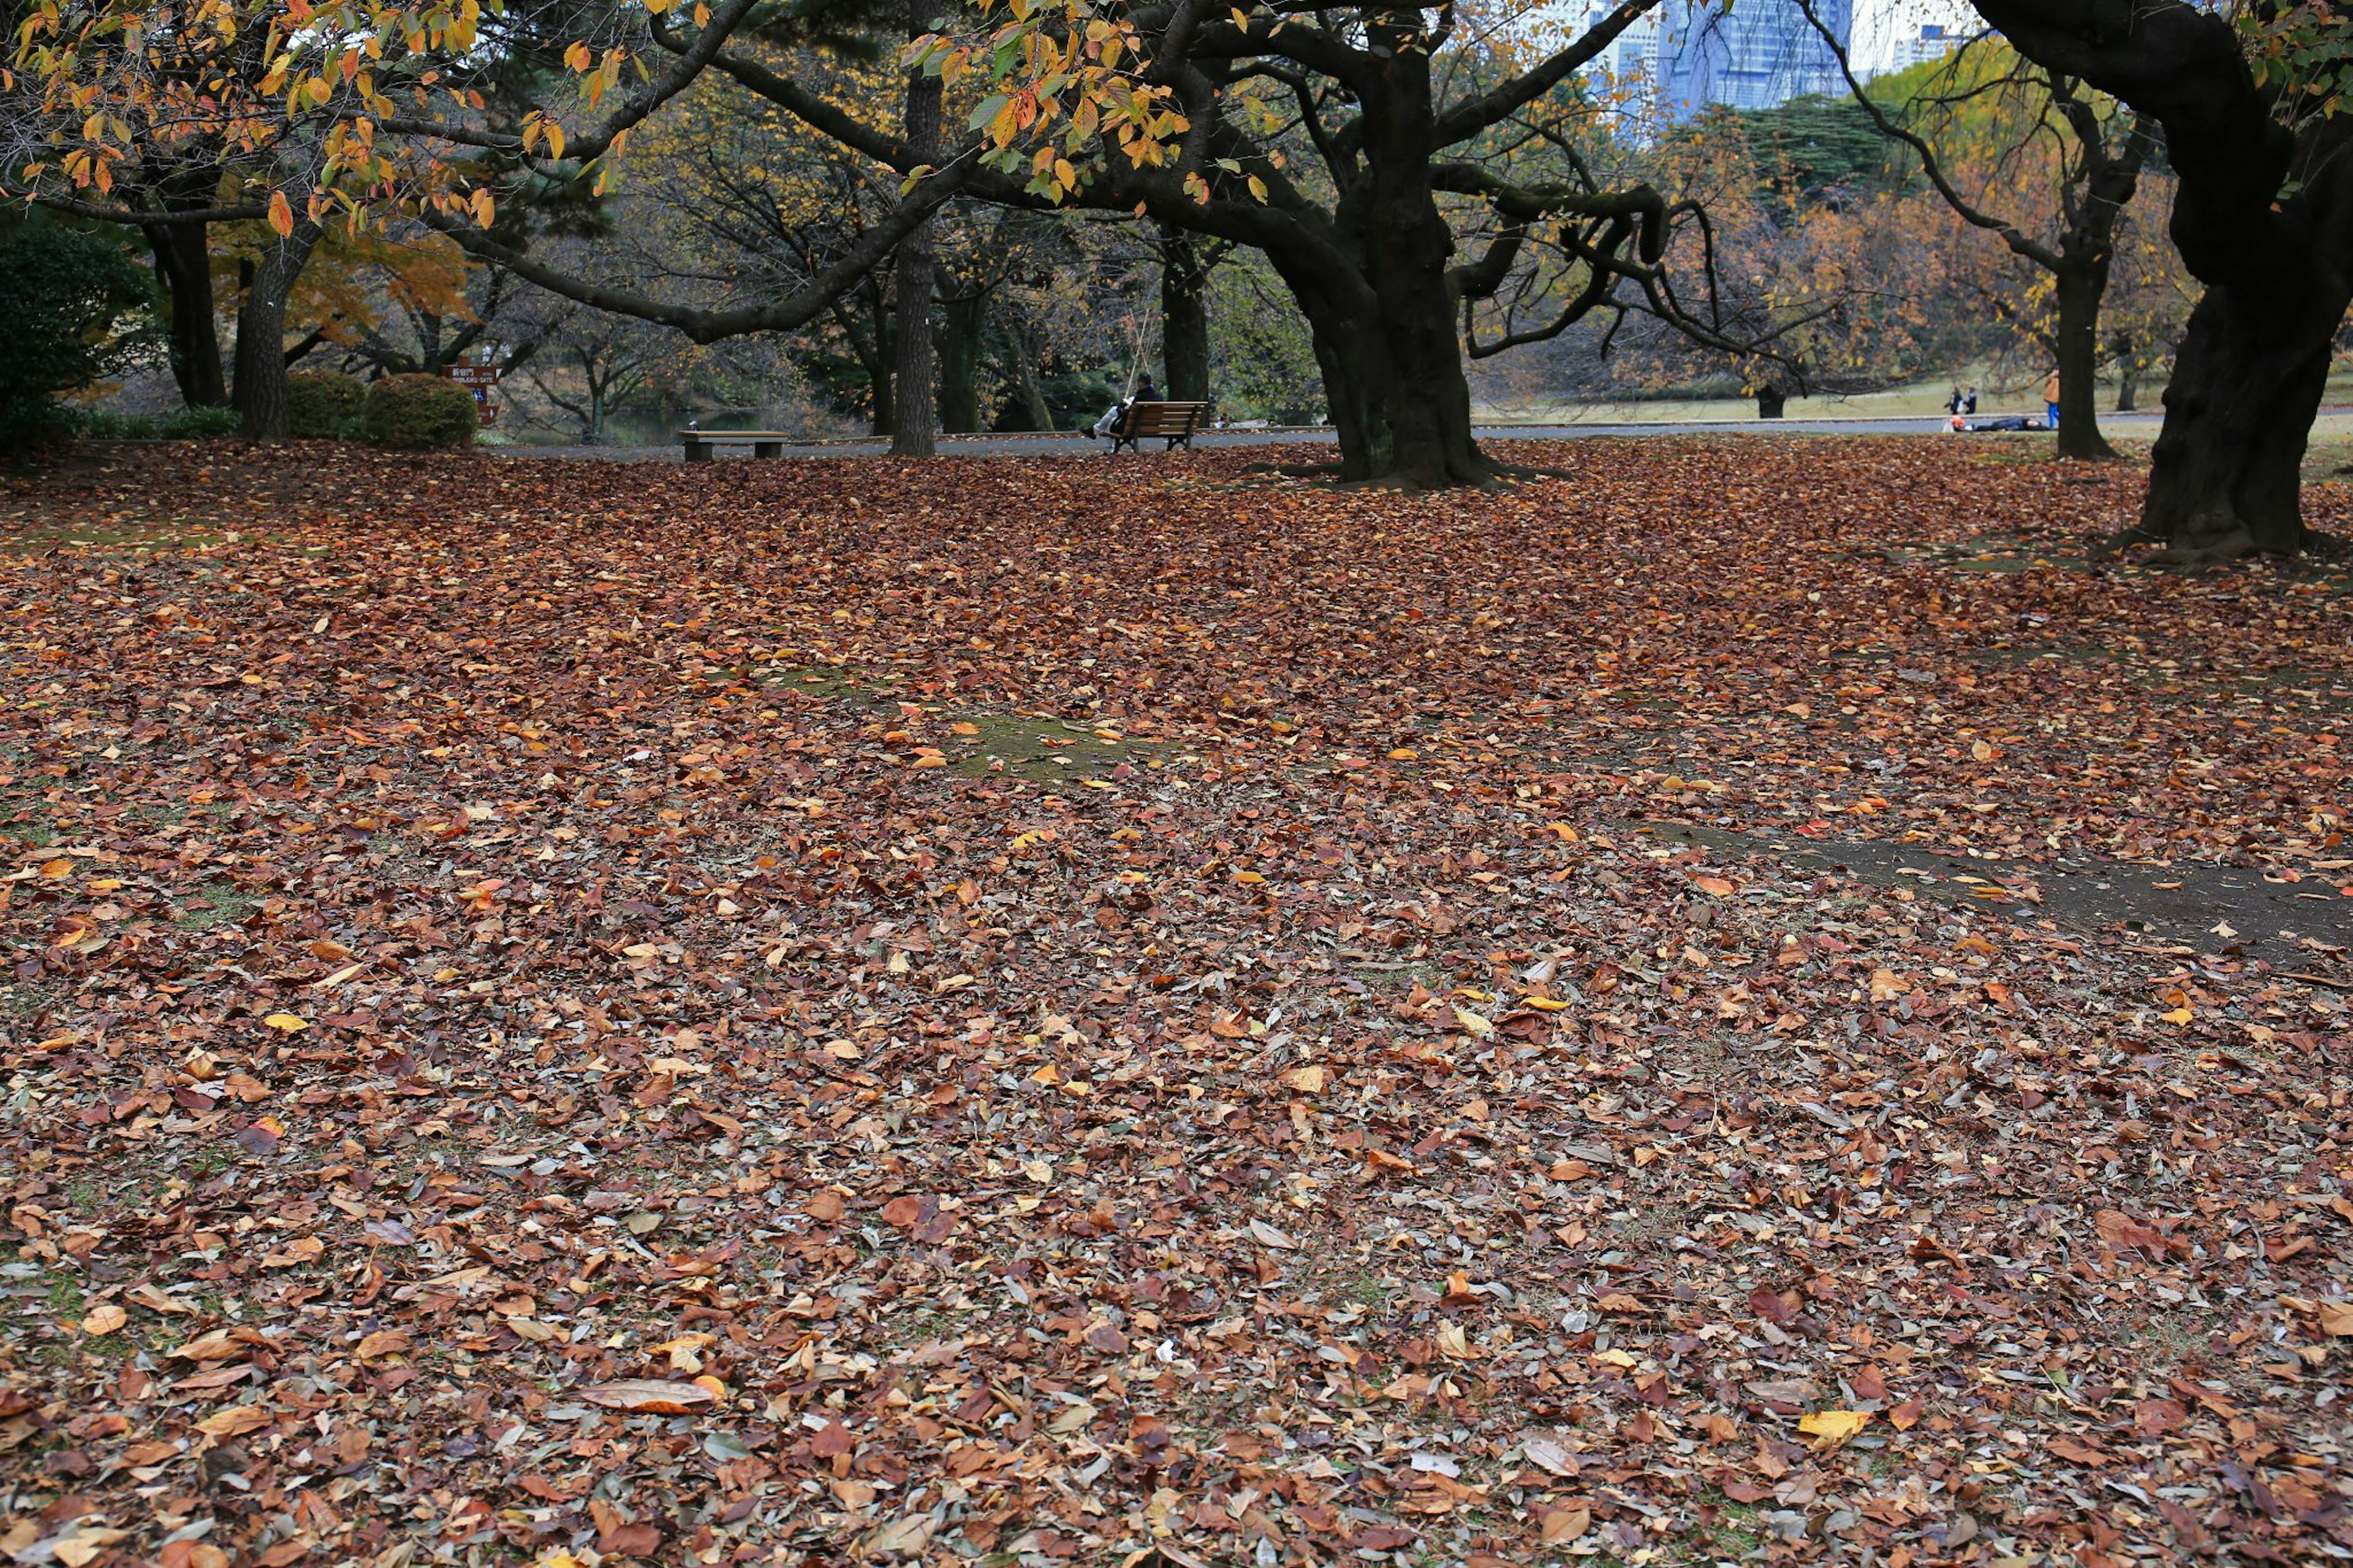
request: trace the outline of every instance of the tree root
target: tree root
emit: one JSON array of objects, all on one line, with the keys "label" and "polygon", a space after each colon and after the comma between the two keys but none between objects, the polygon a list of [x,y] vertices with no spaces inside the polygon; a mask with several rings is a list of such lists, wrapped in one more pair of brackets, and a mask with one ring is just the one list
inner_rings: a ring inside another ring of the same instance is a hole
[{"label": "tree root", "polygon": [[2094,561],[2104,561],[2115,558],[2129,548],[2140,544],[2160,544],[2164,542],[2162,536],[2152,531],[2144,523],[2136,523],[2113,532],[2093,546],[2089,552],[2089,558]]}]

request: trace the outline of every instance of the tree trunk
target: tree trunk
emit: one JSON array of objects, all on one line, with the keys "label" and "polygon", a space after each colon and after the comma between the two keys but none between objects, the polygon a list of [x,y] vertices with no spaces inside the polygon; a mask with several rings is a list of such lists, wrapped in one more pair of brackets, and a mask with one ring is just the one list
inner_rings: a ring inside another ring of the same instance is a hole
[{"label": "tree trunk", "polygon": [[946,299],[942,310],[944,330],[939,340],[939,411],[942,428],[948,433],[969,434],[980,431],[981,420],[978,378],[987,299],[986,294],[976,293]]},{"label": "tree trunk", "polygon": [[171,368],[184,402],[191,407],[225,405],[229,400],[223,374],[206,224],[185,223],[152,226],[145,230],[158,275],[167,292],[169,325],[168,355]]},{"label": "tree trunk", "polygon": [[2136,538],[2168,545],[2165,558],[2176,563],[2204,563],[2252,552],[2294,554],[2307,542],[2300,507],[2301,468],[2308,435],[2324,394],[2335,327],[2345,313],[2348,298],[2341,288],[2297,310],[2276,310],[2274,299],[2249,300],[2239,289],[2211,289],[2193,311],[2163,399],[2166,418],[2154,451],[2150,484]]},{"label": "tree trunk", "polygon": [[1785,416],[1787,395],[1774,385],[1767,384],[1758,387],[1755,395],[1760,420],[1779,420]]},{"label": "tree trunk", "polygon": [[[892,374],[894,414],[892,452],[897,456],[929,457],[935,451],[933,347],[930,317],[934,292],[936,262],[933,247],[933,221],[928,218],[909,233],[897,250],[894,298],[895,340]],[[942,112],[942,79],[918,70],[907,73],[903,138],[919,161],[929,164],[936,159]],[[911,39],[928,32],[932,8],[927,0],[907,0],[906,25]]]},{"label": "tree trunk", "polygon": [[280,442],[290,437],[288,370],[284,353],[285,323],[290,293],[322,233],[319,225],[299,218],[291,234],[270,244],[256,266],[240,310],[236,342],[234,404],[242,416],[241,432],[248,440]]},{"label": "tree trunk", "polygon": [[1368,29],[1381,74],[1361,118],[1363,172],[1345,184],[1335,205],[1335,226],[1354,266],[1345,276],[1306,251],[1271,258],[1307,315],[1341,452],[1341,477],[1427,489],[1487,482],[1496,470],[1472,440],[1469,393],[1456,321],[1455,284],[1448,274],[1455,241],[1435,201],[1431,167],[1435,145],[1428,39],[1417,13],[1378,13]]},{"label": "tree trunk", "polygon": [[2060,458],[2095,460],[2115,458],[2116,453],[2098,430],[2096,416],[2097,327],[2106,268],[2103,262],[2071,267],[2053,274],[2058,308],[2056,353],[2060,382],[2060,418],[2056,447]]},{"label": "tree trunk", "polygon": [[2120,365],[2118,372],[2118,394],[2115,408],[2117,413],[2128,413],[2137,411],[2137,378],[2130,365]]},{"label": "tree trunk", "polygon": [[1037,348],[1026,324],[1011,334],[1009,375],[1022,424],[1016,426],[1008,421],[1004,427],[1047,431],[1054,429],[1053,415],[1037,374]]},{"label": "tree trunk", "polygon": [[2256,81],[2229,16],[2178,0],[2137,0],[2128,8],[2095,0],[1976,0],[1976,8],[2027,58],[2108,92],[2162,122],[2178,187],[2169,230],[2189,272],[2207,286],[2178,353],[2140,523],[2111,543],[2165,542],[2159,562],[2202,564],[2254,552],[2292,553],[2308,542],[2300,510],[2300,462],[2325,384],[2332,342],[2353,295],[2353,126],[2344,115],[2306,114],[2292,127],[2274,114],[2280,87]]},{"label": "tree trunk", "polygon": [[1209,328],[1207,306],[1208,268],[1203,265],[1198,237],[1164,222],[1159,226],[1162,269],[1163,353],[1166,396],[1176,401],[1208,401],[1209,397]]}]

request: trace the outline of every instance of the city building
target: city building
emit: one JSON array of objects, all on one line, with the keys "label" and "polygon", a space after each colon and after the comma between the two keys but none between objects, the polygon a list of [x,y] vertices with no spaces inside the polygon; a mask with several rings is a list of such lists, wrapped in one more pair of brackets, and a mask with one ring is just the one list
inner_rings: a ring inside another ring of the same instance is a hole
[{"label": "city building", "polygon": [[[1654,10],[1639,17],[1606,47],[1587,69],[1588,77],[1599,77],[1624,88],[1649,81],[1653,77],[1659,33],[1658,13]],[[1618,8],[1614,0],[1584,0],[1576,36],[1580,36],[1601,24]]]},{"label": "city building", "polygon": [[1917,29],[1916,36],[1903,37],[1895,41],[1888,70],[1901,70],[1926,62],[1941,59],[1957,48],[1966,40],[1967,35],[1960,30],[1943,24],[1921,24]]},{"label": "city building", "polygon": [[[1660,113],[1669,123],[1684,121],[1711,105],[1746,110],[1770,108],[1803,94],[1841,94],[1848,90],[1834,51],[1795,0],[1750,0],[1726,9],[1719,0],[1667,0],[1658,23],[1652,74]],[[1814,10],[1842,48],[1849,47],[1852,25],[1852,0],[1815,0]]]}]

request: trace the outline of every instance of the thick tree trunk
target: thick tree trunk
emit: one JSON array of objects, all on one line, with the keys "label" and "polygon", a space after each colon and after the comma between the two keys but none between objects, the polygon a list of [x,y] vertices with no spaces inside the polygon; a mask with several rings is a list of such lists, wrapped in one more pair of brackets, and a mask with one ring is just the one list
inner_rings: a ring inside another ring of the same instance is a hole
[{"label": "thick tree trunk", "polygon": [[[897,456],[929,457],[935,451],[933,344],[930,318],[935,287],[936,262],[933,244],[933,222],[928,218],[908,234],[897,251],[894,296],[895,338],[892,374],[894,414],[892,452]],[[934,162],[941,133],[942,79],[918,70],[907,74],[903,138],[920,161]],[[927,0],[908,0],[906,21],[910,38],[927,33],[932,11]]]},{"label": "thick tree trunk", "polygon": [[1199,237],[1165,222],[1160,225],[1161,282],[1164,367],[1167,397],[1183,402],[1209,400],[1209,327],[1207,305],[1208,268],[1202,264]]},{"label": "thick tree trunk", "polygon": [[1977,9],[2028,58],[2110,93],[2164,124],[2167,156],[2179,178],[2170,232],[2188,270],[2207,286],[2177,356],[2140,524],[2115,542],[2164,542],[2161,561],[2202,564],[2254,552],[2291,553],[2308,542],[2300,510],[2300,462],[2325,383],[2331,345],[2353,290],[2353,126],[2344,115],[2306,114],[2292,126],[2277,115],[2280,84],[2256,81],[2229,15],[2179,0],[2137,0],[2129,8],[2099,0],[1975,0]]},{"label": "thick tree trunk", "polygon": [[2099,431],[2096,416],[2097,328],[2106,268],[2103,262],[2072,267],[2053,274],[2058,309],[2056,353],[2060,380],[2060,420],[2056,446],[2059,457],[2093,460],[2112,458],[2116,455]]},{"label": "thick tree trunk", "polygon": [[2137,378],[2129,366],[2120,366],[2118,373],[2118,393],[2115,408],[2117,413],[2137,412]]},{"label": "thick tree trunk", "polygon": [[1468,387],[1461,364],[1442,268],[1423,295],[1390,294],[1388,302],[1355,309],[1350,296],[1367,291],[1295,273],[1277,263],[1307,319],[1340,451],[1341,478],[1427,489],[1486,482],[1496,471],[1472,439]]},{"label": "thick tree trunk", "polygon": [[145,229],[159,278],[167,292],[169,325],[168,355],[171,368],[184,402],[192,407],[225,405],[228,401],[216,318],[216,304],[208,244],[208,227],[202,223],[155,225]]},{"label": "thick tree trunk", "polygon": [[274,240],[255,267],[238,317],[233,403],[241,414],[241,433],[250,440],[274,442],[289,438],[289,383],[284,344],[287,309],[291,289],[322,233],[319,226],[302,218],[289,237]]},{"label": "thick tree trunk", "polygon": [[1371,27],[1382,89],[1364,105],[1361,174],[1340,190],[1334,216],[1355,268],[1341,277],[1311,254],[1271,258],[1307,315],[1340,447],[1342,478],[1429,489],[1486,482],[1497,470],[1472,440],[1469,394],[1456,319],[1455,286],[1448,274],[1455,242],[1435,200],[1431,167],[1435,142],[1428,45],[1416,13],[1383,13]]},{"label": "thick tree trunk", "polygon": [[2335,327],[2343,318],[2348,300],[2341,289],[2296,310],[2275,310],[2276,299],[2249,300],[2237,289],[2212,289],[2194,310],[2164,397],[2165,416],[2140,524],[2132,538],[2168,544],[2168,560],[2198,564],[2251,552],[2295,553],[2307,541],[2300,506],[2301,468],[2308,435],[2324,394]]},{"label": "thick tree trunk", "polygon": [[982,427],[978,380],[987,297],[978,292],[947,299],[942,309],[943,328],[938,345],[940,422],[944,432],[961,434],[977,433]]}]

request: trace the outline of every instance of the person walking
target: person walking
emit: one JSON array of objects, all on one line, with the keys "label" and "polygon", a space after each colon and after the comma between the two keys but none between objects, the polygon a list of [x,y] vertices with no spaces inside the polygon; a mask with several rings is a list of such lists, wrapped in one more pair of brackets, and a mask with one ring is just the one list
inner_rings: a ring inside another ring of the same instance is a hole
[{"label": "person walking", "polygon": [[2055,365],[2046,377],[2043,386],[2043,397],[2046,405],[2047,428],[2055,432],[2060,426],[2061,376]]}]

